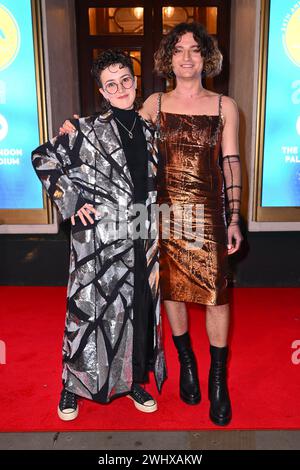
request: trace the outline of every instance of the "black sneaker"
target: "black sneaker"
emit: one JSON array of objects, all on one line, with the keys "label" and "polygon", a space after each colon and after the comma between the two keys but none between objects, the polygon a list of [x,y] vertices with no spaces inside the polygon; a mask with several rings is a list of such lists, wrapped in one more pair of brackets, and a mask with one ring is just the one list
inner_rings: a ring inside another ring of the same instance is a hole
[{"label": "black sneaker", "polygon": [[59,418],[65,421],[74,420],[78,415],[78,410],[77,397],[74,393],[70,392],[64,388],[61,393],[61,396],[60,401],[58,407],[58,414]]},{"label": "black sneaker", "polygon": [[155,412],[157,409],[157,403],[155,399],[144,389],[139,385],[135,383],[132,386],[131,392],[126,396],[134,401],[134,403],[135,407],[140,411],[147,413]]}]

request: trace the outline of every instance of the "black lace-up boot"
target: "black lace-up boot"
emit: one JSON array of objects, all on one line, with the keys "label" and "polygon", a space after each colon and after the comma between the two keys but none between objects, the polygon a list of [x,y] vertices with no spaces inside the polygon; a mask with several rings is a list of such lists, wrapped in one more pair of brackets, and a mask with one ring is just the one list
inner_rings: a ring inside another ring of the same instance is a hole
[{"label": "black lace-up boot", "polygon": [[186,403],[191,405],[199,403],[201,399],[200,389],[198,375],[196,360],[191,346],[189,333],[187,331],[185,334],[178,336],[173,336],[173,340],[178,352],[178,354],[180,365],[180,398]]},{"label": "black lace-up boot", "polygon": [[215,424],[223,426],[228,424],[230,422],[232,415],[231,406],[227,383],[227,365],[228,347],[219,348],[219,347],[210,346],[211,364],[209,375],[209,386],[210,414],[210,418]]}]

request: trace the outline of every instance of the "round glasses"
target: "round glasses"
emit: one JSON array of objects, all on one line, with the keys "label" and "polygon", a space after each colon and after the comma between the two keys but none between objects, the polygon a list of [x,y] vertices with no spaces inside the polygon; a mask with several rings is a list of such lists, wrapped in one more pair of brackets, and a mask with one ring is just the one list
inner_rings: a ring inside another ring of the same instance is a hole
[{"label": "round glasses", "polygon": [[128,76],[121,79],[119,83],[115,82],[109,82],[104,88],[106,92],[110,94],[114,94],[117,93],[120,84],[122,88],[129,89],[133,87],[134,81],[133,77],[129,76]]}]

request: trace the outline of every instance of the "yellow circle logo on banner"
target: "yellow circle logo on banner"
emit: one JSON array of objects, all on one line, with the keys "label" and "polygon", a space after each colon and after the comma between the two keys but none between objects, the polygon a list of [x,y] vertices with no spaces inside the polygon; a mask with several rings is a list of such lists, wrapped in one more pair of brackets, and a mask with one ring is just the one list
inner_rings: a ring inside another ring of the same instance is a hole
[{"label": "yellow circle logo on banner", "polygon": [[18,25],[14,17],[5,7],[0,4],[0,70],[2,70],[9,66],[15,59],[18,53],[20,45],[20,34]]},{"label": "yellow circle logo on banner", "polygon": [[291,16],[286,27],[285,36],[285,45],[287,53],[289,57],[296,65],[300,67],[300,6]]}]

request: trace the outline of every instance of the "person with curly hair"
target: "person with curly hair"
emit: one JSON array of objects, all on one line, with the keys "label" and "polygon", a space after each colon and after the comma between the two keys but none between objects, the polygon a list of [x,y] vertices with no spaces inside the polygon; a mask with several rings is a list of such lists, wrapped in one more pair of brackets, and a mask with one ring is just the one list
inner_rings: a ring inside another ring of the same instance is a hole
[{"label": "person with curly hair", "polygon": [[151,214],[151,207],[156,201],[156,190],[153,184],[157,166],[157,153],[153,137],[153,131],[135,110],[136,85],[131,58],[120,50],[107,50],[93,64],[92,72],[101,93],[110,104],[108,112],[74,120],[75,133],[55,137],[32,152],[32,163],[49,196],[56,205],[63,219],[71,219],[71,248],[66,317],[63,347],[63,387],[58,407],[58,416],[63,420],[74,420],[78,414],[77,398],[82,397],[101,403],[108,403],[114,398],[127,395],[139,411],[150,413],[157,410],[157,401],[140,385],[147,382],[150,370],[154,372],[157,385],[160,391],[166,375],[165,363],[161,337],[161,322],[158,280],[158,237],[155,220]]},{"label": "person with curly hair", "polygon": [[[227,381],[228,335],[230,316],[227,285],[227,258],[239,249],[242,239],[239,227],[239,214],[241,194],[241,173],[238,146],[238,112],[236,103],[229,97],[220,95],[203,88],[202,77],[212,77],[220,73],[222,65],[222,56],[215,42],[202,25],[195,22],[178,24],[163,38],[155,55],[155,71],[166,77],[175,77],[176,87],[168,93],[154,93],[145,101],[141,114],[156,125],[159,140],[160,162],[158,177],[158,203],[171,206],[204,205],[204,218],[192,215],[191,227],[198,223],[204,228],[202,247],[191,247],[192,229],[185,238],[176,237],[176,224],[172,235],[166,239],[160,236],[160,275],[161,291],[180,361],[180,397],[185,403],[193,405],[200,402],[201,396],[196,360],[191,344],[188,328],[187,302],[206,305],[206,328],[210,344],[211,364],[209,374],[210,419],[217,425],[226,425],[231,421],[232,413]],[[227,223],[225,216],[225,196],[227,197],[229,213]]]}]

